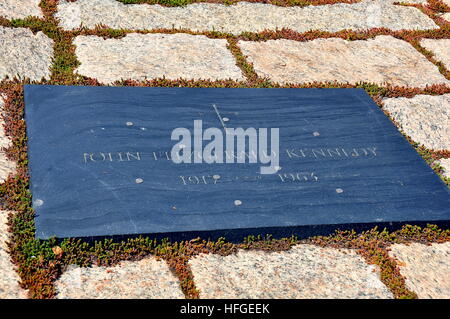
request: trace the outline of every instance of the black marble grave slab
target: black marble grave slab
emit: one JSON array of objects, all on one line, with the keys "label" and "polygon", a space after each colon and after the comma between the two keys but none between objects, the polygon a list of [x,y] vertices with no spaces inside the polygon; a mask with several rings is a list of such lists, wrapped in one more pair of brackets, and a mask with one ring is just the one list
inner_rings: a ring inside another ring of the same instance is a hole
[{"label": "black marble grave slab", "polygon": [[[358,229],[380,226],[396,227],[406,223],[419,224],[432,223],[447,227],[450,219],[450,193],[446,186],[401,135],[363,89],[238,89],[202,88],[83,87],[27,85],[25,89],[25,115],[27,126],[31,188],[36,216],[36,236],[41,239],[75,237],[130,236],[144,234],[154,237],[169,237],[175,240],[199,236],[214,238],[223,236],[231,240],[238,240],[249,234],[272,234],[276,236],[326,234],[337,228]],[[280,128],[280,170],[277,174],[260,175],[260,163],[222,164],[172,163],[169,153],[176,142],[171,140],[172,130],[181,126],[192,131],[194,120],[203,120],[203,130],[210,127],[223,128],[223,117],[228,127]]]}]

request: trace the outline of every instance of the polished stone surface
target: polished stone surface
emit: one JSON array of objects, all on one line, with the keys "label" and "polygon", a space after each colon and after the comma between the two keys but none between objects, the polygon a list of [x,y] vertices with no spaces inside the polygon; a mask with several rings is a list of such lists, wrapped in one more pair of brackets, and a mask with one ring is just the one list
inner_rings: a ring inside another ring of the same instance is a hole
[{"label": "polished stone surface", "polygon": [[[146,234],[156,237],[169,237],[175,240],[200,236],[214,238],[222,235],[231,240],[241,240],[245,235],[271,233],[277,236],[324,234],[339,228],[367,228],[376,225],[392,227],[405,223],[448,223],[450,202],[449,190],[362,89],[243,89],[25,86],[25,95],[32,196],[36,216],[37,237],[87,237]],[[280,161],[277,174],[260,175],[261,163],[189,163],[175,164],[170,157],[171,148],[178,142],[170,140],[172,131],[181,127],[193,130],[194,120],[202,120],[204,129],[214,127],[221,133],[224,128],[280,128]]]}]

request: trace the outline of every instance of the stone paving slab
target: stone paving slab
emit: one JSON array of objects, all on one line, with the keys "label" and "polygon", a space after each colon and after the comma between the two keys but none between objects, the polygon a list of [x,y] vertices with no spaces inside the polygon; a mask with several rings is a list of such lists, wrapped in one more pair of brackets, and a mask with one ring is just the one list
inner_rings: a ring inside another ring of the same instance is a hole
[{"label": "stone paving slab", "polygon": [[[9,212],[7,211],[0,210],[0,299],[26,298],[26,291],[20,288],[19,283],[20,279],[14,268],[13,264],[11,263],[7,245],[9,237],[7,222]],[[15,168],[15,164],[7,159],[2,151],[0,151],[0,182],[3,182],[8,175],[13,172]],[[0,148],[7,147],[10,143],[10,139],[5,136],[3,125],[3,120],[0,116]],[[4,95],[0,93],[0,111],[3,112],[3,101]]]},{"label": "stone paving slab", "polygon": [[70,266],[55,283],[58,299],[112,299],[116,298],[127,299],[179,299],[184,298],[177,279],[170,271],[165,261],[162,260],[158,261],[153,257],[149,257],[136,262],[124,261],[113,267],[101,267],[95,266],[91,268],[82,268],[75,266]]},{"label": "stone paving slab", "polygon": [[440,150],[450,150],[450,94],[440,95],[441,96],[421,95],[417,95],[412,98],[389,98],[383,100],[383,109],[387,111],[400,126],[401,129],[416,142],[422,144],[429,149]]},{"label": "stone paving slab", "polygon": [[399,86],[422,87],[434,84],[446,84],[450,83],[438,70],[436,66],[430,62],[407,42],[390,36],[378,36],[373,39],[354,41],[349,41],[338,38],[320,39],[304,42],[282,39],[263,42],[239,41],[238,44],[241,48],[243,53],[254,66],[255,70],[260,77],[267,77],[275,82],[284,83],[299,83],[335,81],[342,83],[372,82],[382,85],[390,84]]},{"label": "stone paving slab", "polygon": [[441,17],[447,21],[450,22],[450,12],[443,14]]},{"label": "stone paving slab", "polygon": [[447,159],[441,159],[439,160],[439,164],[443,167],[444,171],[443,175],[447,178],[450,178],[450,158],[445,158]]},{"label": "stone paving slab", "polygon": [[427,0],[404,0],[400,1],[394,0],[390,2],[396,3],[394,2],[400,2],[406,4],[427,4]]},{"label": "stone paving slab", "polygon": [[[5,135],[3,124],[3,119],[0,115],[0,184],[7,178],[9,174],[14,172],[16,166],[15,163],[7,159],[3,150],[3,148],[9,147],[11,143],[10,139]],[[3,113],[3,107],[5,95],[0,92],[0,112]]]},{"label": "stone paving slab", "polygon": [[10,79],[17,77],[21,79],[28,78],[33,81],[39,81],[43,79],[49,79],[51,74],[50,70],[53,58],[53,41],[41,32],[34,34],[29,29],[23,28],[10,28],[0,27],[0,80],[9,77]]},{"label": "stone paving slab", "polygon": [[75,72],[88,77],[95,78],[105,84],[124,79],[144,80],[164,77],[168,79],[205,79],[218,80],[231,79],[239,81],[245,80],[240,69],[236,66],[236,62],[232,54],[227,48],[227,41],[223,39],[211,39],[201,35],[177,34],[130,34],[120,39],[105,39],[95,36],[79,36],[74,41],[76,48],[76,54],[81,64]]},{"label": "stone paving slab", "polygon": [[311,245],[298,245],[285,252],[240,251],[236,254],[224,257],[212,254],[200,255],[188,261],[194,275],[194,280],[202,298],[284,298],[288,299],[303,298],[393,298],[392,294],[380,280],[377,266],[366,264],[363,259],[352,250],[340,250],[329,248],[323,248]]},{"label": "stone paving slab", "polygon": [[0,17],[8,19],[23,19],[32,16],[40,18],[44,16],[39,4],[41,0],[0,0]]},{"label": "stone paving slab", "polygon": [[450,241],[442,244],[433,244],[429,246],[417,243],[413,243],[409,245],[395,244],[390,247],[390,256],[396,258],[400,267],[401,274],[406,277],[406,286],[411,290],[417,293],[419,298],[435,298],[450,299]]},{"label": "stone paving slab", "polygon": [[435,59],[443,63],[446,68],[450,70],[450,39],[423,39],[420,41],[420,45],[422,46],[433,53],[435,57]]},{"label": "stone paving slab", "polygon": [[[13,265],[10,260],[7,244],[9,237],[7,222],[9,212],[0,210],[0,299],[26,298],[26,291],[20,288],[19,283],[20,279],[15,270]],[[10,173],[14,172],[15,168],[15,163],[6,158],[1,148],[9,146],[11,142],[9,138],[5,136],[3,124],[3,118],[0,117],[0,183],[4,181]],[[3,100],[6,96],[0,92],[0,112],[3,112]]]},{"label": "stone paving slab", "polygon": [[[11,263],[7,245],[9,239],[9,235],[7,223],[9,211],[0,210],[0,299],[26,298],[27,294],[26,291],[20,288],[19,283],[20,279],[14,268],[13,264]],[[0,151],[0,183],[3,182],[6,177],[15,170],[15,164],[7,159],[2,151]],[[9,138],[5,136],[2,117],[0,117],[0,149],[9,146],[11,142]],[[3,112],[3,100],[6,96],[0,92],[0,112]]]},{"label": "stone paving slab", "polygon": [[[442,17],[449,22],[450,22],[450,12],[448,12],[444,14],[443,13]],[[449,8],[450,6],[450,0],[443,0],[443,3],[447,5]]]},{"label": "stone paving slab", "polygon": [[7,245],[9,238],[7,222],[7,217],[9,212],[0,210],[0,299],[20,299],[27,298],[26,290],[20,288],[19,283],[20,279],[14,268],[13,264],[11,263]]},{"label": "stone paving slab", "polygon": [[137,5],[126,5],[115,0],[78,0],[74,2],[62,0],[58,6],[56,16],[60,21],[60,26],[67,30],[76,29],[82,25],[88,28],[94,28],[99,23],[115,29],[145,30],[163,28],[170,29],[174,28],[189,29],[195,31],[221,31],[236,34],[244,32],[260,32],[266,29],[271,30],[286,28],[299,32],[305,32],[311,30],[318,30],[334,32],[346,29],[361,30],[384,27],[392,30],[411,29],[437,29],[438,27],[431,19],[416,8],[403,6],[393,5],[394,0],[366,0],[353,4],[337,4],[318,6],[296,7],[281,7],[268,4],[241,2],[233,6],[219,4],[205,3],[196,3],[181,7],[166,7],[158,5],[141,4]]}]

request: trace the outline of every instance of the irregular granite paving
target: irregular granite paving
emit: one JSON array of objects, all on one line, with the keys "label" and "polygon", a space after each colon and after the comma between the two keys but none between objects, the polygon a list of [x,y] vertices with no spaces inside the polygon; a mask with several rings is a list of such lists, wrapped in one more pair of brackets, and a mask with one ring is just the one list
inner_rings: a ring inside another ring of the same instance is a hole
[{"label": "irregular granite paving", "polygon": [[429,149],[438,150],[450,150],[450,94],[440,95],[441,96],[421,95],[417,95],[412,98],[388,98],[383,100],[383,109],[387,111],[398,124],[405,134],[411,137],[413,141],[422,144]]},{"label": "irregular granite paving", "polygon": [[[26,291],[20,288],[19,283],[20,279],[14,268],[13,264],[11,263],[7,245],[9,239],[9,235],[7,223],[9,211],[0,210],[0,299],[7,299],[26,298],[27,296]],[[0,151],[0,183],[5,180],[7,176],[15,170],[15,163],[6,158],[3,151]],[[8,147],[10,143],[10,139],[5,136],[3,125],[3,119],[0,117],[0,148]],[[3,111],[3,101],[4,95],[0,93],[0,110]]]},{"label": "irregular granite paving", "polygon": [[450,12],[446,12],[448,13],[442,14],[444,15],[440,16],[448,22],[450,22]]},{"label": "irregular granite paving", "polygon": [[450,70],[450,39],[422,39],[419,44],[434,54],[435,59],[443,63],[446,68]]},{"label": "irregular granite paving", "polygon": [[39,4],[41,0],[0,0],[0,17],[8,19],[23,19],[32,16],[42,18],[43,14]]},{"label": "irregular granite paving", "polygon": [[33,34],[31,30],[24,28],[10,28],[0,27],[0,80],[8,77],[11,79],[16,77],[21,79],[28,78],[33,81],[39,81],[43,79],[49,79],[51,74],[50,69],[52,65],[53,55],[53,40],[47,37],[44,33],[40,32]]},{"label": "irregular granite paving", "polygon": [[9,239],[9,235],[7,223],[8,215],[9,212],[0,210],[0,299],[19,299],[27,298],[27,294],[24,289],[20,288],[19,283],[20,279],[15,269],[15,268],[11,262],[10,257],[8,250],[7,243]]},{"label": "irregular granite paving", "polygon": [[309,245],[297,245],[287,252],[238,251],[236,254],[224,257],[212,254],[200,255],[190,260],[189,264],[193,273],[196,286],[200,291],[200,298],[284,298],[288,299],[303,298],[393,298],[392,294],[380,280],[377,267],[365,263],[361,256],[357,255],[353,250],[325,248]]},{"label": "irregular granite paving", "polygon": [[[450,22],[450,12],[448,12],[444,14],[440,17],[443,17],[446,21]],[[450,0],[443,0],[443,3],[447,5],[450,9]]]},{"label": "irregular granite paving", "polygon": [[399,2],[407,4],[427,4],[428,1],[426,0],[404,0],[400,1],[394,0],[390,2],[396,3],[394,2]]},{"label": "irregular granite paving", "polygon": [[[7,299],[26,298],[27,296],[26,291],[19,287],[19,282],[20,278],[16,272],[13,265],[10,260],[10,256],[8,250],[7,243],[9,239],[9,235],[7,223],[9,211],[0,210],[0,299]],[[3,151],[0,151],[0,183],[3,182],[6,177],[15,170],[15,164],[7,159],[4,155]],[[2,117],[0,117],[0,148],[8,147],[11,143],[9,138],[5,136]],[[0,92],[0,112],[3,112],[3,100],[5,95]]]},{"label": "irregular granite paving", "polygon": [[391,2],[396,3],[394,2],[399,2],[407,4],[427,4],[427,0],[406,0],[400,1],[394,0]]},{"label": "irregular granite paving", "polygon": [[146,30],[163,28],[168,29],[189,29],[195,31],[219,31],[237,34],[244,32],[260,32],[264,30],[273,30],[285,28],[300,32],[315,30],[334,32],[346,29],[361,30],[384,27],[392,30],[411,29],[437,29],[438,27],[431,19],[416,8],[395,5],[389,0],[364,0],[358,3],[300,7],[282,7],[268,4],[241,2],[235,5],[227,5],[208,3],[196,3],[181,7],[168,7],[144,4],[126,5],[115,0],[79,0],[72,2],[61,0],[58,6],[58,11],[55,16],[60,20],[60,26],[66,30],[72,30],[83,26],[91,29],[100,24],[116,29]]},{"label": "irregular granite paving", "polygon": [[443,167],[444,171],[443,175],[447,178],[450,178],[450,158],[445,158],[447,159],[441,159],[439,160],[439,164]]},{"label": "irregular granite paving", "polygon": [[78,36],[74,41],[76,48],[76,54],[81,64],[75,71],[81,75],[97,79],[105,84],[124,79],[142,80],[164,77],[168,79],[205,79],[218,80],[231,79],[240,81],[245,79],[232,54],[227,48],[227,41],[223,39],[211,39],[201,35],[177,34],[129,34],[122,39],[105,39],[95,36]]},{"label": "irregular granite paving", "polygon": [[[10,139],[5,135],[3,123],[3,119],[0,115],[0,183],[4,182],[6,178],[7,178],[9,174],[14,172],[16,167],[14,162],[7,159],[3,149],[9,147],[11,143]],[[6,96],[0,92],[0,112],[3,113],[4,98],[6,98]]]},{"label": "irregular granite paving", "polygon": [[179,286],[179,282],[170,271],[165,261],[158,261],[153,257],[149,257],[136,262],[128,261],[124,261],[113,267],[101,267],[95,266],[91,268],[82,268],[75,266],[70,266],[55,283],[57,293],[56,297],[62,299],[113,299],[117,298],[124,299],[180,299],[185,297]]},{"label": "irregular granite paving", "polygon": [[378,36],[373,39],[353,41],[349,41],[338,38],[320,39],[304,42],[281,39],[262,42],[244,41],[239,41],[238,44],[244,54],[253,65],[256,72],[260,77],[266,77],[275,82],[282,83],[299,83],[336,81],[342,83],[370,82],[382,85],[389,84],[399,86],[422,87],[434,84],[449,84],[450,82],[441,74],[436,66],[430,62],[407,42],[390,36]]},{"label": "irregular granite paving", "polygon": [[402,276],[406,277],[405,281],[407,288],[417,293],[418,297],[426,299],[433,298],[446,299],[450,299],[450,242],[440,244],[434,243],[430,246],[417,243],[413,243],[409,245],[395,244],[390,247],[390,256],[397,259]]}]

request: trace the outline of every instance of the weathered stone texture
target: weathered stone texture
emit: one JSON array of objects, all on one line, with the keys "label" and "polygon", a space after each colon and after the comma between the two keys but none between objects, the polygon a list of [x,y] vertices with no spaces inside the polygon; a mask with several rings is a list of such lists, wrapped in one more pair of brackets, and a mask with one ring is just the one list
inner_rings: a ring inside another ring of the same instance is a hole
[{"label": "weathered stone texture", "polygon": [[446,12],[448,13],[443,14],[441,17],[447,21],[450,22],[450,12]]},{"label": "weathered stone texture", "polygon": [[447,178],[450,178],[450,158],[445,158],[447,159],[441,159],[439,160],[439,164],[443,167],[444,171],[443,175]]},{"label": "weathered stone texture", "polygon": [[[9,211],[0,210],[0,299],[7,299],[26,298],[26,291],[20,288],[19,283],[20,279],[13,265],[10,260],[9,250],[7,244],[9,237],[8,227],[7,224]],[[11,141],[5,134],[3,125],[4,121],[0,115],[0,184],[4,181],[10,173],[14,172],[15,168],[15,163],[7,159],[2,148],[10,146]],[[5,95],[0,92],[0,111],[3,115],[3,107]]]},{"label": "weathered stone texture", "polygon": [[[9,138],[5,134],[3,123],[4,123],[2,116],[0,114],[0,184],[7,178],[9,174],[14,172],[16,166],[14,162],[7,159],[4,149],[10,146],[11,142]],[[3,110],[4,100],[6,96],[0,92],[0,113],[3,114]]]},{"label": "weathered stone texture", "polygon": [[81,64],[76,71],[81,75],[97,79],[103,83],[110,83],[123,79],[143,80],[164,77],[168,79],[202,79],[221,80],[226,79],[245,80],[240,69],[236,66],[236,62],[232,54],[227,48],[227,41],[223,39],[211,39],[201,35],[177,34],[129,34],[125,37],[120,39],[105,39],[95,36],[80,36],[75,39],[76,54]]},{"label": "weathered stone texture", "polygon": [[429,149],[440,150],[450,150],[450,94],[440,95],[441,96],[422,95],[418,95],[412,98],[389,98],[383,100],[383,109],[387,111],[400,126],[401,129],[416,142],[422,144]]},{"label": "weathered stone texture", "polygon": [[342,83],[370,82],[382,85],[390,84],[399,86],[422,87],[434,84],[446,84],[450,83],[443,75],[439,73],[438,68],[417,51],[408,43],[390,36],[378,36],[373,39],[354,41],[349,41],[338,38],[320,39],[305,42],[301,42],[283,39],[261,42],[241,41],[237,42],[243,52],[253,64],[258,76],[267,77],[273,81],[281,83],[299,83],[336,81]]},{"label": "weathered stone texture", "polygon": [[433,298],[446,299],[450,299],[450,242],[440,244],[434,243],[428,246],[423,244],[413,243],[409,245],[397,244],[390,247],[390,255],[398,260],[401,274],[406,278],[406,286],[411,290],[417,293],[418,297],[426,299]]},{"label": "weathered stone texture", "polygon": [[339,3],[330,5],[299,7],[283,7],[266,4],[241,2],[231,6],[208,3],[196,3],[181,7],[166,7],[158,5],[141,4],[137,5],[126,5],[114,0],[79,0],[72,2],[61,0],[56,17],[60,19],[60,25],[67,30],[75,29],[82,26],[93,29],[96,25],[101,24],[117,29],[128,29],[139,30],[165,28],[170,29],[175,28],[188,29],[196,31],[220,31],[238,34],[245,32],[259,32],[266,29],[271,30],[286,28],[300,32],[305,32],[311,30],[320,30],[334,32],[346,29],[360,30],[381,27],[394,30],[407,29],[438,29],[437,25],[417,8],[393,5],[394,1],[378,0],[364,0],[360,3],[350,4]]},{"label": "weathered stone texture", "polygon": [[200,291],[201,298],[284,298],[288,299],[297,298],[392,298],[392,294],[380,280],[378,270],[375,266],[366,264],[363,259],[352,250],[325,248],[309,245],[298,245],[286,252],[238,251],[236,254],[224,257],[212,254],[200,255],[188,261],[193,273],[196,286]]},{"label": "weathered stone texture", "polygon": [[3,17],[7,19],[23,19],[32,16],[42,18],[43,14],[39,6],[40,0],[0,0],[0,17]]},{"label": "weathered stone texture", "polygon": [[421,45],[433,53],[436,60],[442,62],[447,69],[450,69],[450,39],[422,39],[420,42]]},{"label": "weathered stone texture", "polygon": [[9,235],[7,223],[8,217],[9,212],[0,210],[0,299],[20,299],[28,297],[26,291],[19,287],[19,283],[20,279],[18,275],[15,270],[15,268],[11,262],[10,257],[8,250],[7,243],[9,239]]},{"label": "weathered stone texture", "polygon": [[153,256],[139,261],[124,261],[113,267],[101,267],[95,266],[91,268],[82,268],[75,266],[70,266],[55,283],[57,294],[57,298],[64,299],[176,299],[185,298],[179,286],[179,282],[170,271],[167,265],[164,261],[158,261]]},{"label": "weathered stone texture", "polygon": [[49,79],[51,74],[50,70],[53,58],[53,41],[41,32],[34,34],[29,29],[21,28],[10,28],[0,27],[0,80],[6,77],[12,78],[16,77],[22,79],[28,78],[33,81],[39,81],[43,79]]}]

